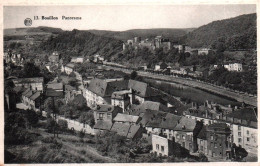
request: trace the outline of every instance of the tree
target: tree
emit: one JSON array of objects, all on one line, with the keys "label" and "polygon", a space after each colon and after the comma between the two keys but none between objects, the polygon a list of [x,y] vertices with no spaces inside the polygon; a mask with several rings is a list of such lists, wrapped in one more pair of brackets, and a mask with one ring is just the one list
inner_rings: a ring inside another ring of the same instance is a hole
[{"label": "tree", "polygon": [[132,71],[130,75],[130,79],[135,79],[137,76],[138,75],[136,71]]},{"label": "tree", "polygon": [[243,158],[247,157],[248,153],[245,149],[240,146],[242,145],[236,146],[236,145],[234,142],[231,148],[231,154],[232,158],[236,161],[242,161],[243,159]]},{"label": "tree", "polygon": [[58,133],[54,131],[57,131],[58,126],[57,122],[53,119],[52,118],[48,118],[47,120],[46,127],[49,132],[53,131],[54,136],[54,138],[56,133],[57,136],[58,138]]},{"label": "tree", "polygon": [[80,115],[79,120],[80,122],[84,124],[84,128],[86,123],[87,124],[91,126],[92,127],[93,126],[95,122],[93,112],[92,112],[88,111],[90,112],[85,112]]},{"label": "tree", "polygon": [[26,118],[29,126],[32,127],[38,123],[39,118],[36,112],[32,110],[27,110],[26,113]]},{"label": "tree", "polygon": [[64,131],[68,129],[68,122],[66,120],[60,119],[58,121],[58,125],[61,130]]},{"label": "tree", "polygon": [[41,76],[39,67],[35,66],[35,64],[31,62],[27,62],[24,66],[23,73],[24,71],[24,76],[29,77],[37,77]]}]

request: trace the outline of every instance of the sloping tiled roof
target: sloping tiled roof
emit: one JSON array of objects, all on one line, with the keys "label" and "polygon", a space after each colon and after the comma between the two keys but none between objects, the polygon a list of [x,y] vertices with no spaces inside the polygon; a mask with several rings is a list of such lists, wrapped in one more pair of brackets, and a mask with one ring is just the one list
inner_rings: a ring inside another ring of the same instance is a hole
[{"label": "sloping tiled roof", "polygon": [[126,114],[118,113],[114,119],[114,121],[122,122],[126,122],[137,123],[140,118],[139,116],[130,115]]},{"label": "sloping tiled roof", "polygon": [[19,93],[20,92],[24,92],[25,88],[21,86],[18,86],[13,88],[14,92]]},{"label": "sloping tiled roof", "polygon": [[33,94],[30,98],[32,100],[36,100],[39,96],[40,98],[41,93],[39,92],[37,92]]},{"label": "sloping tiled roof", "polygon": [[128,90],[121,90],[123,91],[119,91],[113,92],[111,98],[116,99],[124,99],[123,96],[124,95],[126,95],[130,93],[130,91]]},{"label": "sloping tiled roof", "polygon": [[43,77],[35,77],[33,78],[21,78],[13,79],[14,84],[23,83],[43,83]]},{"label": "sloping tiled roof", "polygon": [[171,129],[173,130],[176,126],[178,123],[178,122],[181,118],[181,116],[173,115],[175,114],[168,113],[164,119],[162,120],[161,124],[161,128],[167,129]]},{"label": "sloping tiled roof", "polygon": [[24,96],[28,98],[33,95],[33,91],[31,90],[27,92]]},{"label": "sloping tiled roof", "polygon": [[63,90],[63,83],[48,83],[47,85],[47,89],[59,90]]},{"label": "sloping tiled roof", "polygon": [[91,80],[87,89],[96,94],[99,96],[103,97],[107,96],[111,96],[113,92],[122,90],[126,90],[127,88],[127,81],[120,81],[106,82],[105,80],[99,79],[96,78]]},{"label": "sloping tiled roof", "polygon": [[129,130],[128,135],[127,133],[127,138],[133,138],[136,134],[140,128],[140,126],[136,125],[132,125]]},{"label": "sloping tiled roof", "polygon": [[245,108],[238,110],[234,111],[231,113],[227,115],[227,117],[231,117],[239,119],[253,121],[253,122],[257,122],[257,116],[254,111],[253,109],[249,108]]},{"label": "sloping tiled roof", "polygon": [[194,129],[196,125],[196,120],[194,119],[189,118],[185,117],[183,117],[178,121],[180,122],[176,125],[175,130],[183,131],[192,132]]},{"label": "sloping tiled roof", "polygon": [[147,85],[146,83],[134,80],[129,80],[128,88],[130,89],[130,88],[134,91],[136,95],[143,97],[157,96],[157,95],[152,88]]},{"label": "sloping tiled roof", "polygon": [[129,130],[131,126],[127,124],[123,124],[121,123],[115,122],[112,127],[111,130],[112,131],[117,132],[117,134],[123,136],[127,137]]},{"label": "sloping tiled roof", "polygon": [[94,125],[94,129],[106,130],[110,130],[112,126],[112,122],[104,121],[99,121]]},{"label": "sloping tiled roof", "polygon": [[22,94],[23,96],[30,91],[30,88],[29,88],[25,90]]},{"label": "sloping tiled roof", "polygon": [[65,66],[73,69],[75,66],[74,64],[70,63],[69,63]]}]

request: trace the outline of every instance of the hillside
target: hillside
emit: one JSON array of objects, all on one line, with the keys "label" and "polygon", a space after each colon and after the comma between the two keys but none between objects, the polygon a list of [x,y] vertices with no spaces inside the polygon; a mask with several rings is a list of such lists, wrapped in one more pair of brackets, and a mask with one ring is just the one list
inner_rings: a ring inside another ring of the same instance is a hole
[{"label": "hillside", "polygon": [[62,29],[58,28],[53,28],[49,27],[39,26],[40,27],[30,28],[20,28],[8,29],[4,29],[4,36],[16,36],[33,35],[46,34],[59,33],[63,31]]},{"label": "hillside", "polygon": [[251,14],[243,15],[236,17],[232,18],[213,22],[198,28],[189,33],[183,38],[183,42],[193,47],[208,47],[212,46],[214,48],[221,47],[225,47],[225,49],[256,49],[256,14]]},{"label": "hillside", "polygon": [[87,31],[100,36],[104,36],[114,38],[125,41],[127,40],[135,37],[138,36],[144,39],[145,38],[154,38],[155,36],[162,35],[167,38],[168,38],[172,41],[175,41],[182,37],[193,30],[193,28],[182,29],[166,28],[160,28],[156,29],[135,29],[124,31],[114,31],[96,30],[89,30]]},{"label": "hillside", "polygon": [[76,30],[71,30],[73,31],[65,31],[61,33],[55,37],[51,37],[46,41],[45,41],[41,44],[39,49],[40,49],[45,52],[49,52],[50,53],[55,50],[70,56],[77,56],[81,55],[88,56],[96,54],[98,54],[102,55],[106,57],[110,57],[115,54],[116,54],[122,50],[122,41],[107,37],[99,36],[96,35],[89,32]]}]

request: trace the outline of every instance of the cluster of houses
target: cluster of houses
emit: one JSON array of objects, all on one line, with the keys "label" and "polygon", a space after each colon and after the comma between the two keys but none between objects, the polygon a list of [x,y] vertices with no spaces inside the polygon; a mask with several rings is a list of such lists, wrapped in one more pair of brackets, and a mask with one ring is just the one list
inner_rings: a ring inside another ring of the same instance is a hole
[{"label": "cluster of houses", "polygon": [[17,53],[12,53],[9,51],[8,51],[4,53],[4,62],[7,63],[11,63],[17,66],[23,66],[24,64],[24,58],[21,54]]},{"label": "cluster of houses", "polygon": [[[35,111],[39,110],[42,103],[42,95],[48,95],[48,93],[56,92],[67,102],[73,99],[77,95],[81,93],[86,100],[88,105],[94,112],[95,124],[93,128],[94,134],[98,135],[105,131],[111,131],[127,138],[125,139],[136,139],[145,138],[151,141],[152,147],[152,151],[158,155],[169,156],[175,151],[176,143],[190,152],[201,152],[213,158],[231,159],[231,148],[233,143],[244,148],[249,152],[256,153],[258,148],[257,139],[257,117],[256,110],[250,107],[224,106],[207,101],[202,105],[194,103],[187,109],[182,112],[175,113],[168,103],[163,102],[160,93],[152,88],[146,83],[134,80],[114,79],[105,79],[93,78],[86,83],[80,90],[69,85],[64,85],[54,80],[45,85],[42,77],[37,78],[22,78],[12,79],[15,85],[16,93],[21,95],[21,102]],[[76,57],[68,64],[60,67],[68,74],[74,72],[72,65],[76,63],[82,63],[82,57]],[[61,62],[57,54],[53,54],[51,59],[49,59],[50,63]],[[157,70],[163,70],[168,68],[167,64],[161,63],[154,68]],[[190,71],[197,71],[191,68]]]},{"label": "cluster of houses", "polygon": [[256,153],[258,148],[257,139],[257,116],[254,108],[241,108],[228,106],[224,106],[206,101],[204,105],[199,106],[195,103],[192,104],[192,107],[184,111],[182,115],[178,115],[170,113],[169,108],[155,100],[159,97],[157,93],[151,89],[147,84],[135,80],[106,82],[105,80],[93,79],[86,89],[86,99],[88,104],[94,111],[95,119],[96,123],[94,127],[96,134],[105,131],[115,131],[120,135],[125,136],[129,139],[137,139],[143,137],[150,137],[152,140],[153,151],[159,155],[170,155],[174,150],[174,144],[178,144],[191,152],[202,152],[207,155],[214,158],[231,159],[231,148],[233,143],[244,148],[249,152]]},{"label": "cluster of houses", "polygon": [[229,71],[242,72],[243,70],[243,65],[240,63],[228,63],[230,64],[218,65],[214,65],[215,70],[216,69],[222,67],[223,67]]}]

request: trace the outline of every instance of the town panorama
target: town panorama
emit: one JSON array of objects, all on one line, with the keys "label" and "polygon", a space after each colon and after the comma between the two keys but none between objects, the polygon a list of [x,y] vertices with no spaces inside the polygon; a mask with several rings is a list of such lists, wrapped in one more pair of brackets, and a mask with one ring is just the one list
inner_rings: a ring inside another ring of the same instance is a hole
[{"label": "town panorama", "polygon": [[4,29],[4,163],[132,163],[215,162],[258,162],[257,91],[256,13],[239,15],[228,19],[217,20],[196,28],[175,29],[177,28],[137,29],[123,31],[79,30],[75,27],[72,31],[59,28],[46,26],[29,27],[37,21],[28,19],[24,21],[24,27]]}]

